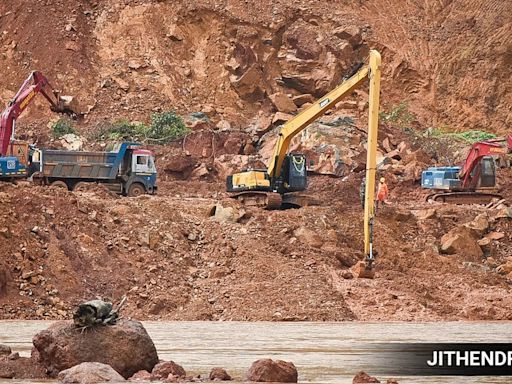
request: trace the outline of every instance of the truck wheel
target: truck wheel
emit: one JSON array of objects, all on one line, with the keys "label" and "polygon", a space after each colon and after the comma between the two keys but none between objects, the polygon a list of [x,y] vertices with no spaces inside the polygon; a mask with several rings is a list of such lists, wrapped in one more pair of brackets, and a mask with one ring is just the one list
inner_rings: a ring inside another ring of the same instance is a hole
[{"label": "truck wheel", "polygon": [[129,188],[128,192],[128,196],[131,197],[135,197],[145,194],[145,189],[143,185],[139,183],[133,183]]},{"label": "truck wheel", "polygon": [[50,186],[59,188],[63,188],[68,189],[68,187],[66,183],[63,181],[59,180],[51,183]]},{"label": "truck wheel", "polygon": [[79,182],[74,185],[72,190],[74,191],[83,192],[87,190],[88,184],[87,182]]}]

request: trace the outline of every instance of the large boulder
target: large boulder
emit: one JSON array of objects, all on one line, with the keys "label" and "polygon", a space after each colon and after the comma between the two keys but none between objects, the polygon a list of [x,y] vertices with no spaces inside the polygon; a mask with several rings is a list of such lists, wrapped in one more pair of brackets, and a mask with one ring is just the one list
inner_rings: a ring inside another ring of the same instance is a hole
[{"label": "large boulder", "polygon": [[261,359],[254,362],[253,363],[248,371],[246,376],[248,381],[261,382],[288,383],[297,383],[298,377],[298,373],[296,368],[292,362],[287,362],[280,360],[273,361],[272,359]]},{"label": "large boulder", "polygon": [[46,368],[51,376],[55,376],[61,371],[72,367],[84,362],[98,362],[110,365],[125,378],[129,378],[135,373],[141,370],[151,371],[158,362],[158,356],[153,342],[140,322],[131,320],[121,320],[116,325],[98,326],[83,331],[70,322],[64,321],[54,323],[47,329],[40,332],[33,337],[33,344],[39,353],[41,362]]},{"label": "large boulder", "polygon": [[452,229],[441,238],[441,246],[440,252],[444,254],[457,254],[461,256],[466,260],[476,262],[480,261],[483,256],[483,252],[477,241],[477,239],[473,230],[464,226],[459,226]]},{"label": "large boulder", "polygon": [[66,384],[92,384],[108,382],[121,382],[126,380],[110,366],[105,364],[94,362],[85,362],[78,365],[60,372],[58,376],[59,382]]}]

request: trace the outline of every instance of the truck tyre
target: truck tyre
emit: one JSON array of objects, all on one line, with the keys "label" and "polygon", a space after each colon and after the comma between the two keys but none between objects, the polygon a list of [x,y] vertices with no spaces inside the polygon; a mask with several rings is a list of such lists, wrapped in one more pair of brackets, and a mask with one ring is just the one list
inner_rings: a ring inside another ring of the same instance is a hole
[{"label": "truck tyre", "polygon": [[85,182],[78,182],[73,186],[72,190],[75,191],[81,192],[86,191],[89,183]]},{"label": "truck tyre", "polygon": [[51,183],[50,186],[59,188],[63,188],[68,189],[68,187],[66,183],[63,181],[59,180]]},{"label": "truck tyre", "polygon": [[131,197],[136,197],[145,194],[145,188],[142,184],[138,183],[133,183],[129,188],[128,192],[128,196]]}]

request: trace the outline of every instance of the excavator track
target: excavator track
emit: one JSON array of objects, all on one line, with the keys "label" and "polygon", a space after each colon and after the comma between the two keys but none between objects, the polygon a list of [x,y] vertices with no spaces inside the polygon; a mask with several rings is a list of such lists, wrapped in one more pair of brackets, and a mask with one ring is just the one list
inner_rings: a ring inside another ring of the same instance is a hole
[{"label": "excavator track", "polygon": [[482,205],[490,203],[494,199],[500,200],[504,198],[501,195],[493,193],[477,192],[448,192],[446,193],[442,193],[432,194],[427,196],[426,201],[432,201],[449,203],[454,204],[480,204]]},{"label": "excavator track", "polygon": [[249,207],[257,207],[266,209],[271,210],[280,209],[282,204],[282,199],[281,194],[274,192],[248,191],[247,192],[243,192],[232,195],[231,197],[236,199],[243,205]]}]

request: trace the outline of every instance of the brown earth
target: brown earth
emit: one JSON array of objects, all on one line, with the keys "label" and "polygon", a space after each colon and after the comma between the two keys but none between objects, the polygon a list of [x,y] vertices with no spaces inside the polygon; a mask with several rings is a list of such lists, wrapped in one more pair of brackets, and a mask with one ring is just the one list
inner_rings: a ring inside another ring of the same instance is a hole
[{"label": "brown earth", "polygon": [[[362,214],[358,195],[364,152],[367,93],[359,90],[327,118],[344,118],[342,129],[321,127],[321,136],[311,132],[294,145],[316,161],[329,165],[315,171],[338,176],[312,175],[308,193],[323,203],[297,210],[267,211],[240,208],[225,193],[224,176],[245,166],[261,167],[275,134],[271,127],[275,112],[294,112],[287,95],[299,107],[335,86],[354,64],[366,57],[369,48],[378,48],[383,55],[383,110],[405,101],[414,117],[413,128],[483,129],[502,134],[512,122],[510,83],[511,2],[477,0],[432,2],[352,1],[330,4],[313,1],[269,1],[251,2],[202,0],[193,2],[111,0],[107,1],[40,1],[10,0],[0,3],[0,99],[8,101],[32,68],[43,71],[57,88],[77,97],[86,115],[76,126],[83,137],[98,131],[106,122],[121,119],[148,121],[152,112],[173,109],[184,116],[202,110],[212,122],[190,124],[194,130],[184,141],[155,147],[160,182],[157,197],[119,198],[96,186],[85,192],[70,192],[26,184],[0,184],[0,318],[69,319],[76,303],[100,296],[114,301],[127,294],[125,314],[142,319],[215,320],[413,320],[510,319],[510,271],[511,259],[510,217],[500,209],[487,209],[477,206],[456,207],[423,203],[426,194],[418,186],[418,171],[432,162],[460,159],[460,153],[449,147],[430,151],[429,142],[412,142],[398,124],[382,125],[379,140],[381,157],[389,156],[384,172],[391,190],[390,205],[378,212],[374,242],[379,253],[375,280],[354,279],[351,268],[362,258]],[[463,253],[441,254],[441,237],[484,212],[489,215],[489,226],[474,238],[482,249],[483,258],[468,257]],[[18,137],[42,145],[57,145],[49,139],[48,121],[57,119],[39,97],[18,121]],[[213,206],[233,207],[233,216],[220,222],[211,217]],[[501,191],[508,199],[511,173],[507,168],[500,170]],[[340,166],[337,151],[317,152],[323,140],[343,150]],[[98,149],[100,144],[89,141],[88,146]]]}]

